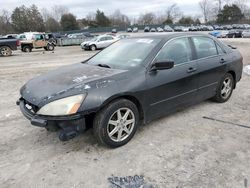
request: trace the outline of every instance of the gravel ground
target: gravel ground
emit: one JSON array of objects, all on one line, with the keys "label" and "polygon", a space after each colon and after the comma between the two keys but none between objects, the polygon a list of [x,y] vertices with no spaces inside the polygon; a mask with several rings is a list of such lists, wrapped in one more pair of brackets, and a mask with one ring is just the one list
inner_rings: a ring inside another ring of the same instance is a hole
[{"label": "gravel ground", "polygon": [[[91,129],[78,137],[67,142],[59,141],[56,133],[50,133],[43,129],[34,127],[23,117],[15,103],[19,96],[19,88],[30,79],[36,76],[61,66],[76,63],[89,57],[95,53],[85,52],[78,47],[57,47],[54,53],[37,50],[29,54],[15,52],[13,56],[0,59],[0,166],[0,187],[32,188],[37,187],[59,187],[104,188],[109,187],[108,178],[113,175],[119,177],[139,175],[144,176],[146,182],[150,183],[155,187],[163,188],[168,187],[220,187],[245,188],[250,186],[250,129],[235,124],[250,126],[250,76],[244,74],[231,98],[227,103],[219,104],[210,101],[206,101],[194,106],[157,120],[140,128],[134,138],[125,146],[115,149],[110,149],[100,146],[93,137]],[[237,47],[241,52],[244,58],[244,65],[250,64],[250,39],[222,39],[227,43]],[[229,122],[225,123],[202,118],[206,116]]]}]

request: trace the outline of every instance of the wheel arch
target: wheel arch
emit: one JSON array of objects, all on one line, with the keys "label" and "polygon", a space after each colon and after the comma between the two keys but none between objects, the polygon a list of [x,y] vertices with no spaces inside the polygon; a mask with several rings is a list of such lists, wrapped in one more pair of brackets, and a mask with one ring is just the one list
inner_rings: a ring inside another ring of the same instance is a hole
[{"label": "wheel arch", "polygon": [[26,47],[24,46],[28,46],[32,48],[33,48],[33,44],[21,44],[21,48]]},{"label": "wheel arch", "polygon": [[9,47],[12,51],[11,45],[10,47],[7,43],[7,45],[0,45],[0,49],[2,47]]},{"label": "wheel arch", "polygon": [[126,99],[134,103],[137,107],[140,117],[141,120],[144,120],[144,111],[141,103],[139,99],[136,97],[130,94],[122,94],[124,95],[119,95],[113,96],[104,101],[100,107],[98,111],[103,108],[107,105],[116,100],[122,99]]},{"label": "wheel arch", "polygon": [[234,80],[234,86],[233,86],[235,90],[236,86],[236,75],[235,71],[231,70],[230,69],[227,73],[232,75]]}]

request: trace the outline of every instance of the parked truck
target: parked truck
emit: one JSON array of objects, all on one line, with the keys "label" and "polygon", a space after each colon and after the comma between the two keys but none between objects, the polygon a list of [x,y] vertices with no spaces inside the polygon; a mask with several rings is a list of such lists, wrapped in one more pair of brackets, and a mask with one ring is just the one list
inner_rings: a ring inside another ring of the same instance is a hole
[{"label": "parked truck", "polygon": [[34,34],[30,40],[25,40],[21,41],[21,50],[24,52],[31,52],[33,48],[34,49],[43,48],[47,51],[53,51],[55,47],[56,43],[55,42],[50,40],[46,35],[41,33],[42,34]]},{"label": "parked truck", "polygon": [[0,38],[0,56],[8,56],[12,55],[12,51],[14,50],[18,50],[17,49],[20,44],[20,41],[16,39],[4,38]]}]

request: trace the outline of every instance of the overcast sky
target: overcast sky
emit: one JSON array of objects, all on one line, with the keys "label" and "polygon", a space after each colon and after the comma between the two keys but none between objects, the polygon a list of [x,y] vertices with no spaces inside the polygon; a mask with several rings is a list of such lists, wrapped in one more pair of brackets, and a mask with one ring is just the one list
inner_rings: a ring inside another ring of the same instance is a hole
[{"label": "overcast sky", "polygon": [[[54,5],[63,5],[69,8],[70,12],[71,12],[77,16],[77,18],[81,18],[85,16],[90,12],[95,12],[98,8],[103,11],[108,15],[112,14],[116,9],[120,9],[122,13],[126,14],[131,18],[138,17],[141,13],[152,12],[159,13],[163,13],[166,8],[172,4],[177,3],[181,10],[185,15],[195,16],[200,14],[200,12],[198,4],[199,0],[62,0],[58,1],[48,0],[0,0],[0,5],[1,3],[0,9],[6,9],[12,11],[16,6],[20,6],[24,4],[25,6],[29,6],[32,4],[36,4],[39,8],[39,9],[52,7]],[[56,3],[60,2],[60,4]]]}]

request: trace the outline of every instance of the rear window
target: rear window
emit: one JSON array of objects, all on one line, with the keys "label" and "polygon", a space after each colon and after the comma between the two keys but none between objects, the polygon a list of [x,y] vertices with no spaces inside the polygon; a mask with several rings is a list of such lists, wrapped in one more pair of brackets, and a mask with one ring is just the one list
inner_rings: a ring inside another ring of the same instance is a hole
[{"label": "rear window", "polygon": [[197,55],[197,59],[205,58],[208,57],[218,55],[216,46],[214,40],[211,39],[207,37],[192,37],[195,47]]}]

